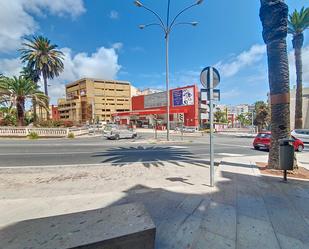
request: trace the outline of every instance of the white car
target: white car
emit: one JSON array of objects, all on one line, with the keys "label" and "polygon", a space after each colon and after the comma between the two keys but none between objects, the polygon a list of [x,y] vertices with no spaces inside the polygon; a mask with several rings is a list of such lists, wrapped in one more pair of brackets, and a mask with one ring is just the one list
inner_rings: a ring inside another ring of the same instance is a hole
[{"label": "white car", "polygon": [[309,143],[309,129],[296,129],[292,131],[291,134],[293,136],[301,140],[305,143]]},{"label": "white car", "polygon": [[104,137],[108,139],[119,140],[117,139],[126,138],[135,138],[137,137],[137,133],[132,129],[127,127],[120,127],[113,125],[106,125],[104,129]]}]

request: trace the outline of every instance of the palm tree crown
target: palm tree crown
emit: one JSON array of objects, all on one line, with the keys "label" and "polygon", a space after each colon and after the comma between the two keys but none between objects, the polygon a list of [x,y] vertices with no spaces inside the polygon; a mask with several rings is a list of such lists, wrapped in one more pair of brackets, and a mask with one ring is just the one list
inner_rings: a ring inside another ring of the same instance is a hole
[{"label": "palm tree crown", "polygon": [[28,79],[21,76],[16,78],[15,76],[12,78],[4,77],[0,79],[0,99],[8,99],[16,106],[18,123],[21,127],[24,123],[25,103],[27,99],[35,99],[36,103],[44,108],[48,109],[48,98],[43,92],[39,91],[39,87],[31,80]]},{"label": "palm tree crown", "polygon": [[306,8],[306,10],[303,6],[299,13],[296,9],[292,14],[289,15],[288,26],[288,33],[293,34],[291,35],[296,35],[300,34],[309,27],[309,8]]},{"label": "palm tree crown", "polygon": [[24,48],[20,49],[21,55],[21,61],[27,63],[27,67],[37,70],[43,77],[45,94],[48,95],[47,83],[47,79],[52,79],[57,76],[63,71],[64,67],[63,63],[64,55],[60,50],[57,50],[58,45],[51,44],[50,40],[42,36],[35,36],[30,39],[26,39],[28,42],[22,43],[23,47]]}]

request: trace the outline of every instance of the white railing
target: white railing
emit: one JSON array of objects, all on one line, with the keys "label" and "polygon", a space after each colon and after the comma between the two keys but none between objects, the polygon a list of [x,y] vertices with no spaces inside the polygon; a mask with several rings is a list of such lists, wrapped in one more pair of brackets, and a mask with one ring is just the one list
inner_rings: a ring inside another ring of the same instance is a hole
[{"label": "white railing", "polygon": [[79,136],[88,134],[89,132],[87,128],[43,128],[23,127],[0,127],[0,137],[27,137],[31,132],[35,132],[40,137],[67,137],[69,133],[73,133],[75,136]]}]

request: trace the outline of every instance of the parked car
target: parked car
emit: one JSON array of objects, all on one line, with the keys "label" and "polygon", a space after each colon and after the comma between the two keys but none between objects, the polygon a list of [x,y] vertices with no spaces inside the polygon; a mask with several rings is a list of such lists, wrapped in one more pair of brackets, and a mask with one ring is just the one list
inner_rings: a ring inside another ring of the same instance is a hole
[{"label": "parked car", "polygon": [[121,126],[113,125],[106,125],[103,132],[105,138],[110,139],[116,140],[124,138],[133,138],[137,137],[137,133],[131,128]]},{"label": "parked car", "polygon": [[[268,150],[270,146],[271,136],[271,132],[267,131],[266,132],[262,132],[258,133],[253,142],[253,147],[258,150],[259,149],[266,149]],[[292,135],[292,139],[294,139],[294,141],[293,143],[295,151],[297,151],[301,152],[304,148],[304,143],[299,139],[293,136]]]},{"label": "parked car", "polygon": [[181,131],[184,133],[192,133],[196,132],[196,129],[193,127],[180,127],[178,126],[173,130],[178,131],[182,132]]},{"label": "parked car", "polygon": [[292,131],[291,134],[292,135],[297,138],[302,140],[305,143],[309,143],[309,129],[296,129]]}]

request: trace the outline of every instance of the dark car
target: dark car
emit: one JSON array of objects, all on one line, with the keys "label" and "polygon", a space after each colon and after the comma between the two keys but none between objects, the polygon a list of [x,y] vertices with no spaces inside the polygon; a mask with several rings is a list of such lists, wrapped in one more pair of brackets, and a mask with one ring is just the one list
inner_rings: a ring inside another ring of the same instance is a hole
[{"label": "dark car", "polygon": [[[270,146],[271,136],[271,132],[267,131],[266,132],[262,132],[258,133],[253,142],[253,147],[258,150],[259,149],[264,149],[268,150]],[[297,151],[301,152],[304,148],[304,143],[299,139],[292,136],[292,139],[294,139],[294,141],[293,143],[295,151]]]}]

